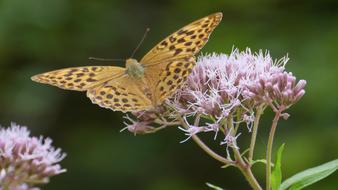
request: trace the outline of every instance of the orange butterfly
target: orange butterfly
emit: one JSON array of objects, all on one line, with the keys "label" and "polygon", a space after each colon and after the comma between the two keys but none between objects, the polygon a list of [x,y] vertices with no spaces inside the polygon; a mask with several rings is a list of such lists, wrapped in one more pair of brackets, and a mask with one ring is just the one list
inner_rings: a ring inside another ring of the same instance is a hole
[{"label": "orange butterfly", "polygon": [[140,61],[130,58],[126,60],[126,67],[106,66],[91,66],[77,67],[62,69],[40,74],[33,76],[31,80],[52,85],[68,90],[87,91],[87,96],[96,104],[102,107],[125,112],[128,111],[137,111],[151,109],[162,103],[165,99],[171,96],[176,90],[182,86],[195,64],[195,56],[206,43],[211,33],[222,19],[222,13],[214,13],[191,23],[175,32],[160,42],[143,57]]}]

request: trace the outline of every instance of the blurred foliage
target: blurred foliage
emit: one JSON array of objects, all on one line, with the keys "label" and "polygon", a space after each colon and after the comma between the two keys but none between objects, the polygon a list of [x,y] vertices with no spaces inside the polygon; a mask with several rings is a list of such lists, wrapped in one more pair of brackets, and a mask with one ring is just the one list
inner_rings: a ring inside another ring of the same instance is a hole
[{"label": "blurred foliage", "polygon": [[[154,135],[140,136],[118,132],[123,126],[122,114],[101,108],[92,104],[83,93],[62,90],[49,86],[33,83],[29,78],[34,74],[59,68],[84,65],[111,64],[88,61],[89,56],[112,58],[124,58],[129,57],[147,27],[152,29],[135,58],[140,59],[151,47],[173,31],[198,18],[217,11],[222,11],[224,15],[223,21],[215,31],[203,51],[230,53],[233,46],[242,49],[249,47],[256,51],[260,49],[268,49],[274,57],[279,58],[287,53],[291,59],[287,68],[299,78],[307,80],[306,94],[300,102],[289,110],[291,116],[288,121],[282,121],[278,129],[275,148],[286,141],[283,163],[283,173],[285,178],[299,171],[338,158],[338,87],[338,2],[334,0],[313,1],[297,0],[228,1],[222,0],[206,1],[184,0],[145,1],[107,0],[0,0],[0,121],[1,125],[7,125],[12,121],[29,126],[33,133],[48,136],[54,139],[54,144],[69,154],[62,164],[69,170],[65,174],[56,177],[43,189],[136,189],[159,190],[182,189],[207,189],[205,181],[229,189],[249,189],[243,177],[235,168],[221,169],[221,165],[207,156],[192,141],[182,144],[178,142],[186,137],[176,128],[167,129]],[[258,141],[256,158],[263,158],[266,145],[267,131],[272,120],[269,111],[264,117]],[[307,189],[336,189],[338,182],[337,173]],[[255,168],[260,180],[264,181],[264,168],[259,163]],[[124,62],[113,64],[123,66]],[[246,140],[246,136],[242,134],[241,139]]]}]

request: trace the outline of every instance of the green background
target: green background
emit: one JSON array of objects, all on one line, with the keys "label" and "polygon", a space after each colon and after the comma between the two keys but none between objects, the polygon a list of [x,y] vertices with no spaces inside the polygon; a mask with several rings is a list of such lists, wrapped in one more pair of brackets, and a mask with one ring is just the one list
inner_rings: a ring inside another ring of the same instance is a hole
[{"label": "green background", "polygon": [[[333,0],[315,1],[300,0],[232,1],[208,1],[180,0],[168,1],[82,0],[0,0],[0,124],[7,127],[11,121],[28,126],[34,135],[44,135],[54,139],[54,145],[63,149],[68,155],[61,165],[68,169],[67,173],[52,178],[50,183],[42,188],[47,190],[72,189],[135,189],[158,190],[185,189],[189,190],[206,189],[205,182],[210,182],[230,190],[249,188],[241,173],[234,168],[221,169],[219,163],[206,155],[191,140],[183,144],[178,143],[186,137],[176,128],[170,128],[153,135],[135,136],[127,132],[119,133],[120,129],[124,127],[121,113],[103,109],[91,103],[84,93],[63,90],[53,87],[32,82],[30,76],[42,72],[65,67],[101,64],[110,64],[123,66],[124,63],[99,63],[87,60],[89,56],[112,58],[128,58],[148,26],[151,30],[135,57],[139,59],[153,46],[167,35],[194,20],[220,10],[224,15],[222,22],[217,28],[202,52],[220,52],[229,54],[233,46],[243,49],[249,46],[253,50],[268,49],[275,59],[288,54],[291,59],[286,67],[299,79],[307,79],[306,93],[299,103],[289,110],[291,117],[286,121],[281,121],[277,131],[275,150],[281,143],[286,142],[283,163],[284,177],[288,177],[299,171],[334,159],[338,157],[338,38],[338,2]],[[263,158],[266,145],[267,134],[272,118],[271,111],[268,111],[259,130],[256,158]],[[338,172],[308,189],[338,189]],[[260,182],[264,184],[264,165],[257,164],[254,168]],[[239,140],[248,141],[247,135],[243,134]]]}]

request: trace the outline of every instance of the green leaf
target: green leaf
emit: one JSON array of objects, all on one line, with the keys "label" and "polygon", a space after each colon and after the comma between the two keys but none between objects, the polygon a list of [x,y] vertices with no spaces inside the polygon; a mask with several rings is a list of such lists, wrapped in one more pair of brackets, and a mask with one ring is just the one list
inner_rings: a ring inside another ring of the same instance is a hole
[{"label": "green leaf", "polygon": [[[253,165],[257,163],[261,163],[266,165],[267,163],[268,162],[264,159],[256,159],[258,160],[254,160],[252,161],[252,165]],[[274,167],[274,163],[271,163],[271,166]]]},{"label": "green leaf", "polygon": [[271,179],[272,190],[278,190],[280,186],[282,179],[281,163],[283,150],[284,150],[284,145],[286,144],[282,144],[279,148],[277,152],[276,162],[274,168],[272,172]]},{"label": "green leaf", "polygon": [[280,190],[286,190],[284,189],[295,190],[299,190],[312,184],[328,176],[338,169],[338,159],[331,161],[316,167],[305,170],[289,178],[283,182],[280,188]]},{"label": "green leaf", "polygon": [[206,185],[211,188],[215,190],[225,190],[223,188],[219,187],[207,182]]}]

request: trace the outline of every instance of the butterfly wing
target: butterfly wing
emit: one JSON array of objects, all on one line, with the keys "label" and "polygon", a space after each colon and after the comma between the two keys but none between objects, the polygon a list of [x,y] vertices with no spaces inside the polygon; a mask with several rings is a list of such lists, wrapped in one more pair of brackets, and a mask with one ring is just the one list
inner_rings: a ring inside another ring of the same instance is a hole
[{"label": "butterfly wing", "polygon": [[153,95],[153,101],[154,107],[160,103],[166,98],[170,96],[185,82],[186,78],[190,73],[195,64],[195,59],[194,55],[199,52],[202,47],[206,44],[211,33],[221,20],[222,16],[222,13],[217,13],[210,15],[191,23],[172,34],[163,40],[145,55],[140,62],[144,66],[145,76],[152,91]]},{"label": "butterfly wing", "polygon": [[89,89],[115,77],[123,75],[125,73],[125,69],[121,67],[107,66],[86,66],[84,67],[76,67],[57,70],[44,73],[33,76],[31,79],[36,82],[43,83],[59,87],[60,88],[68,90],[85,91]]},{"label": "butterfly wing", "polygon": [[210,15],[193,22],[180,29],[167,37],[159,43],[152,49],[141,59],[140,63],[144,65],[144,66],[162,63],[165,60],[174,58],[179,56],[180,57],[192,56],[199,52],[201,48],[205,45],[208,40],[210,35],[216,26],[218,25],[222,18],[222,13],[215,13]]},{"label": "butterfly wing", "polygon": [[93,103],[105,108],[111,109],[115,111],[123,111],[121,112],[146,110],[152,107],[152,103],[150,99],[151,94],[147,93],[148,89],[142,80],[137,80],[132,78],[127,75],[123,75],[123,76],[107,81],[100,85],[87,91],[87,96],[91,99]]},{"label": "butterfly wing", "polygon": [[[153,92],[152,90],[153,96],[153,105],[155,106],[159,104],[169,97],[178,89],[183,85],[195,64],[195,56],[182,57],[175,59],[162,62],[166,65],[163,68],[159,67],[153,66],[146,68],[145,76],[148,81],[154,81],[152,82],[148,82],[149,84],[153,83]],[[158,76],[154,76],[154,69],[158,71]]]}]

